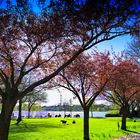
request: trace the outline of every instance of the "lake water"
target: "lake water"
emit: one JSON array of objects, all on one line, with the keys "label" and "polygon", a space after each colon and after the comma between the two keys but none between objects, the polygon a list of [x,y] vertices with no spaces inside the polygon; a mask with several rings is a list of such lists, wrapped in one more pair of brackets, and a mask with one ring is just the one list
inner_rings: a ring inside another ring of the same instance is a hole
[{"label": "lake water", "polygon": [[[83,112],[81,111],[76,111],[70,112],[66,111],[68,112],[60,111],[31,111],[30,114],[32,118],[34,118],[38,117],[36,118],[41,117],[48,117],[48,115],[51,115],[52,117],[56,117],[55,116],[60,114],[62,118],[63,117],[65,116],[65,114],[68,115],[70,114],[72,117],[76,117],[74,116],[78,114],[81,116],[79,117],[83,117]],[[105,114],[108,112],[91,112],[93,113],[89,112],[89,117],[105,117]],[[22,111],[22,116],[26,118],[28,116],[28,112],[26,111]],[[14,111],[13,114],[16,119],[18,115],[18,111]]]}]

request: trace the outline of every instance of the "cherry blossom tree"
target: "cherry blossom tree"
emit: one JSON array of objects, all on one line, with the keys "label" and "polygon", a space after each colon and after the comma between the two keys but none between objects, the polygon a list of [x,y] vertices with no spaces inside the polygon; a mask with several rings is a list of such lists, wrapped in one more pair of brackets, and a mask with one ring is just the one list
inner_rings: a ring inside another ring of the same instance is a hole
[{"label": "cherry blossom tree", "polygon": [[89,140],[89,110],[95,100],[103,91],[107,83],[110,79],[110,76],[113,70],[113,65],[109,57],[109,53],[98,53],[96,52],[95,54],[89,55],[84,54],[77,57],[75,61],[61,72],[52,82],[50,86],[62,87],[72,92],[74,95],[79,101],[83,109],[84,113],[84,140]]},{"label": "cherry blossom tree", "polygon": [[128,59],[121,56],[122,57],[118,57],[115,64],[115,69],[113,73],[112,72],[112,77],[110,82],[108,82],[106,91],[105,95],[107,100],[112,102],[120,106],[120,113],[122,116],[122,123],[121,128],[122,130],[126,130],[126,119],[129,115],[130,111],[130,106],[131,106],[134,99],[140,92],[140,69],[138,65],[132,60],[134,59]]}]

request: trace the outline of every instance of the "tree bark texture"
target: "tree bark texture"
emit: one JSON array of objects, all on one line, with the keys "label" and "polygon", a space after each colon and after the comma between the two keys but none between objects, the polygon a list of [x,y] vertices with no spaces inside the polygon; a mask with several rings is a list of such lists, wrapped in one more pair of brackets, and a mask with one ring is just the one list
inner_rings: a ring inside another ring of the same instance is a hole
[{"label": "tree bark texture", "polygon": [[22,99],[20,99],[19,102],[18,113],[17,124],[19,124],[22,120]]},{"label": "tree bark texture", "polygon": [[0,140],[8,140],[8,135],[10,126],[11,118],[14,107],[16,103],[17,102],[6,99],[3,99],[2,102],[2,107],[0,117]]},{"label": "tree bark texture", "polygon": [[89,108],[85,108],[84,111],[84,140],[89,140]]},{"label": "tree bark texture", "polygon": [[123,106],[121,109],[122,120],[121,129],[123,130],[127,130],[126,123],[126,119],[128,115],[129,111],[129,107],[127,106]]}]

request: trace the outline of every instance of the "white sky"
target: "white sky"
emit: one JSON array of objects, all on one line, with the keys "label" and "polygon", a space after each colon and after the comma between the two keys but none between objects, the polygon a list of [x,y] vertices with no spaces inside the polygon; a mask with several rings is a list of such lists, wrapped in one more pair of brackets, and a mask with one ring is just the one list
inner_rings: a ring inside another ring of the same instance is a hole
[{"label": "white sky", "polygon": [[[69,91],[61,88],[59,91],[57,89],[49,90],[45,91],[49,94],[46,94],[49,96],[47,97],[48,99],[47,103],[43,104],[48,106],[51,105],[56,105],[60,104],[60,92],[62,96],[62,103],[65,102],[69,102],[70,99],[72,99],[72,103],[75,104],[79,104],[79,101],[76,99],[73,100],[73,96],[74,97],[72,93]],[[131,37],[128,35],[124,36],[118,37],[112,40],[101,43],[97,45],[98,49],[99,50],[104,52],[106,50],[111,50],[112,47],[113,49],[116,53],[118,53],[122,51],[127,48],[128,42],[132,41],[131,40]],[[97,101],[97,103],[107,103],[104,101]]]},{"label": "white sky", "polygon": [[[78,99],[73,99],[74,95],[69,91],[65,89],[60,88],[59,91],[57,89],[49,90],[45,91],[47,92],[47,97],[48,95],[47,99],[48,99],[47,103],[41,105],[45,106],[43,105],[47,106],[56,105],[60,104],[60,101],[62,104],[66,102],[66,103],[70,103],[70,100],[72,100],[72,104],[79,104],[79,103]],[[99,100],[95,102],[98,104],[102,104],[100,103],[104,104],[108,104],[108,103],[107,101]],[[62,100],[62,103],[61,101],[59,100]]]}]

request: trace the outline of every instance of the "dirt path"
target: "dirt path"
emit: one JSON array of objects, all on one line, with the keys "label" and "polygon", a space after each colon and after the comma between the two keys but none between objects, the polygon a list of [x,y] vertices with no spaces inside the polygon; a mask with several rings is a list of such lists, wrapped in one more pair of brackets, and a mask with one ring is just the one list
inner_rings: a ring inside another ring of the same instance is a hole
[{"label": "dirt path", "polygon": [[134,134],[130,134],[126,136],[123,136],[119,138],[113,139],[116,140],[140,140],[140,133],[132,133]]}]

